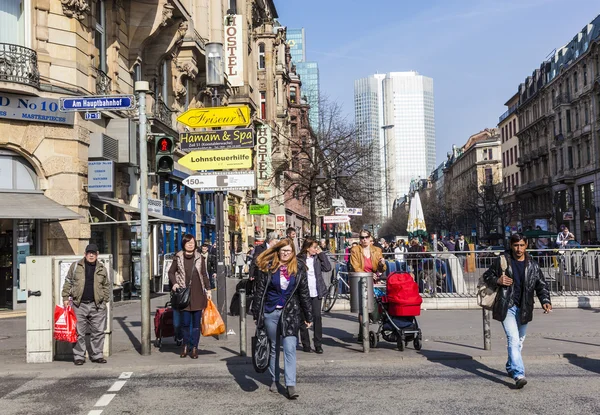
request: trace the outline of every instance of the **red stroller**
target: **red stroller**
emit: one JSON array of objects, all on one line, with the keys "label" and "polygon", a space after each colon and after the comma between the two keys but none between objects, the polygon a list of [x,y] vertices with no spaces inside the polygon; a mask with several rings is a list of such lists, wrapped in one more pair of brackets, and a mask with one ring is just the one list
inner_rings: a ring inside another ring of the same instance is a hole
[{"label": "red stroller", "polygon": [[422,346],[422,334],[417,321],[416,316],[420,316],[420,307],[422,303],[418,285],[409,273],[399,272],[394,272],[388,276],[386,286],[386,295],[377,298],[377,301],[380,313],[379,327],[377,331],[369,331],[369,337],[370,347],[375,348],[379,342],[380,336],[386,341],[391,342],[396,342],[399,350],[402,352],[407,344],[412,341],[416,350],[420,350]]}]

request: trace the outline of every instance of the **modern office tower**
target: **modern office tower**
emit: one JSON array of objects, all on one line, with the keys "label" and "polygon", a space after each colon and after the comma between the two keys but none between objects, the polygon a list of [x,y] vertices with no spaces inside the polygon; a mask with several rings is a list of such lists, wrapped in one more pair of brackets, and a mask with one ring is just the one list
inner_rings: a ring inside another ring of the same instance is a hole
[{"label": "modern office tower", "polygon": [[380,74],[355,81],[355,98],[356,124],[359,130],[359,137],[363,142],[380,141],[379,162],[374,159],[374,170],[380,172],[379,182],[384,184],[381,204],[382,218],[391,217],[394,201],[409,193],[411,179],[426,178],[436,168],[433,79],[412,72],[392,72],[385,75]]},{"label": "modern office tower", "polygon": [[310,106],[309,117],[310,124],[314,131],[318,131],[319,123],[319,106],[320,88],[318,64],[315,62],[306,62],[306,44],[304,28],[300,29],[291,29],[287,28],[287,41],[290,48],[290,52],[292,56],[292,61],[296,66],[296,71],[299,76],[302,83],[302,88],[303,94],[306,98]]}]

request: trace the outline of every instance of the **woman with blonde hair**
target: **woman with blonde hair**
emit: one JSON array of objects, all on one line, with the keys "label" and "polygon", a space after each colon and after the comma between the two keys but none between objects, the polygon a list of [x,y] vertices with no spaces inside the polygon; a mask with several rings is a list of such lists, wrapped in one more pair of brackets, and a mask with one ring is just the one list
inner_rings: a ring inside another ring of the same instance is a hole
[{"label": "woman with blonde hair", "polygon": [[[252,311],[257,327],[266,329],[271,345],[270,353],[269,370],[272,380],[270,391],[276,393],[280,375],[279,360],[279,344],[283,343],[285,378],[288,399],[296,399],[298,395],[295,390],[296,382],[296,355],[297,333],[302,323],[310,328],[313,320],[310,294],[308,286],[306,264],[297,260],[293,242],[286,238],[269,248],[258,257],[256,263],[259,273],[254,294]],[[306,321],[301,321],[303,315]]]}]

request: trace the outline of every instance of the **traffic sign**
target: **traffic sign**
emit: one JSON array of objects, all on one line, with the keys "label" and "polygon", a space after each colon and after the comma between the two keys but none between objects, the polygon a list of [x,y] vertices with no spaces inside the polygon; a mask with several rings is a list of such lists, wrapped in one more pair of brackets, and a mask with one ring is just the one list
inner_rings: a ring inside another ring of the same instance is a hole
[{"label": "traffic sign", "polygon": [[73,97],[64,97],[59,99],[59,110],[63,112],[77,111],[118,110],[126,110],[135,108],[135,97],[132,95],[112,95],[110,96],[95,96]]},{"label": "traffic sign", "polygon": [[194,171],[209,170],[247,169],[252,168],[252,149],[228,149],[224,150],[212,150],[194,151],[177,160],[179,164]]},{"label": "traffic sign", "polygon": [[252,215],[266,215],[270,214],[270,205],[268,204],[264,204],[262,205],[250,205],[249,208],[249,214]]},{"label": "traffic sign", "polygon": [[316,212],[317,216],[323,216],[330,215],[332,212],[332,208],[325,208],[321,209],[317,209]]},{"label": "traffic sign", "polygon": [[231,126],[234,127],[240,126],[247,127],[250,123],[250,108],[247,106],[228,106],[226,107],[221,107],[199,108],[189,109],[178,117],[177,121],[191,128],[210,128]]},{"label": "traffic sign", "polygon": [[230,148],[254,148],[254,131],[250,128],[243,129],[223,130],[216,130],[190,133],[188,132],[179,134],[180,148],[183,151],[187,151],[205,149]]},{"label": "traffic sign", "polygon": [[216,172],[198,173],[197,175],[189,176],[182,181],[184,185],[192,189],[202,191],[216,191],[239,190],[254,190],[256,187],[256,179],[254,171],[228,171],[226,172]]},{"label": "traffic sign", "polygon": [[101,113],[99,112],[86,112],[84,116],[85,120],[97,120],[101,119]]},{"label": "traffic sign", "polygon": [[338,198],[340,199],[332,199],[332,206],[337,207],[344,207],[346,206],[345,202],[343,198]]},{"label": "traffic sign", "polygon": [[349,216],[324,216],[323,219],[323,223],[326,224],[343,223],[347,223],[351,220]]},{"label": "traffic sign", "polygon": [[343,215],[358,216],[362,216],[362,208],[354,208],[336,207],[335,210],[335,215]]}]

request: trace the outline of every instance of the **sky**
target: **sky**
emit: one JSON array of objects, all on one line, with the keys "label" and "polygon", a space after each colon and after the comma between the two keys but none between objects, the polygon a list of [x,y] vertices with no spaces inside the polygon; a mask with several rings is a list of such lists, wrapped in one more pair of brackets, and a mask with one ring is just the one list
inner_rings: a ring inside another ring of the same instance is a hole
[{"label": "sky", "polygon": [[600,13],[600,2],[596,0],[577,0],[572,2],[561,0],[372,0],[368,2],[340,0],[275,0],[280,23],[290,28],[305,28],[307,60],[319,62],[321,93],[342,105],[350,121],[354,122],[353,81],[376,73],[414,70],[434,80],[437,162],[442,162],[453,145],[462,146],[473,133],[497,126],[499,116],[506,111],[505,102],[516,93],[519,85],[556,49],[567,43]]}]

